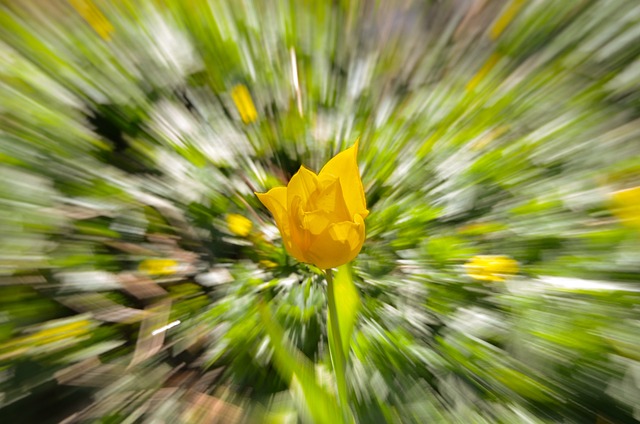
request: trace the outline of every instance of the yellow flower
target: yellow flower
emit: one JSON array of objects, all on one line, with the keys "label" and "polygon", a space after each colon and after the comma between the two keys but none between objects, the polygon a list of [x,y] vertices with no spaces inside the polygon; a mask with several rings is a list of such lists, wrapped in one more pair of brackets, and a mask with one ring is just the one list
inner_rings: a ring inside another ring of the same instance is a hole
[{"label": "yellow flower", "polygon": [[493,53],[487,60],[484,64],[480,69],[469,82],[466,87],[467,91],[473,91],[498,63],[500,59],[500,53]]},{"label": "yellow flower", "polygon": [[149,275],[169,275],[174,274],[177,270],[178,263],[174,260],[170,259],[146,259],[140,263],[139,267],[139,271],[145,273]]},{"label": "yellow flower", "polygon": [[631,227],[640,228],[640,186],[615,192],[612,196],[613,204],[612,211],[620,220],[623,224]]},{"label": "yellow flower", "polygon": [[111,34],[114,29],[112,25],[93,2],[90,0],[70,0],[71,4],[76,10],[91,26],[98,34],[98,35],[108,42],[111,38]]},{"label": "yellow flower", "polygon": [[479,255],[473,257],[465,266],[468,275],[475,279],[485,281],[504,281],[506,277],[517,273],[519,268],[517,261],[503,255]]},{"label": "yellow flower", "polygon": [[361,181],[357,163],[358,141],[354,146],[340,153],[329,161],[322,169],[318,175],[303,167],[292,177],[287,187],[277,187],[266,193],[256,193],[261,202],[267,207],[274,217],[281,234],[285,246],[290,255],[302,262],[310,263],[324,269],[334,268],[349,262],[355,258],[360,251],[365,237],[365,228],[364,219],[368,214],[363,186]]},{"label": "yellow flower", "polygon": [[231,95],[234,102],[237,108],[241,118],[244,123],[247,124],[255,121],[258,115],[250,94],[246,86],[240,84],[235,86],[232,90]]},{"label": "yellow flower", "polygon": [[278,266],[278,264],[277,263],[270,260],[261,260],[260,259],[259,264],[266,268],[274,268]]},{"label": "yellow flower", "polygon": [[229,214],[226,219],[227,225],[230,232],[241,237],[245,237],[249,235],[251,231],[253,225],[251,221],[245,217],[241,215],[235,214]]},{"label": "yellow flower", "polygon": [[524,0],[513,0],[506,8],[500,16],[495,22],[491,29],[489,34],[492,40],[496,40],[509,24],[516,16],[519,10],[524,6],[525,2]]}]

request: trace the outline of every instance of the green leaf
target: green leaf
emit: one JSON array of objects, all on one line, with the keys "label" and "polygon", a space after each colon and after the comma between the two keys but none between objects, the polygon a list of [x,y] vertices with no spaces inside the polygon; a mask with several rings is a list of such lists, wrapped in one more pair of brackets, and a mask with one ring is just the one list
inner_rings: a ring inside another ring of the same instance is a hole
[{"label": "green leaf", "polygon": [[318,384],[316,378],[314,364],[298,350],[291,343],[285,336],[284,331],[274,319],[269,307],[265,302],[260,302],[258,308],[267,333],[270,338],[271,344],[274,349],[274,354],[273,358],[275,367],[285,381],[287,381],[293,393],[300,390],[304,399],[305,406],[313,422],[331,424],[344,422],[343,415],[334,396]]},{"label": "green leaf", "polygon": [[[353,281],[351,270],[348,265],[344,265],[339,268],[333,283],[334,285],[334,292],[336,303],[340,332],[344,354],[344,358],[348,358],[350,348],[350,344],[358,313],[361,307],[362,303],[356,287]],[[328,327],[330,332],[331,326],[329,321]],[[332,335],[329,335],[330,340]]]}]

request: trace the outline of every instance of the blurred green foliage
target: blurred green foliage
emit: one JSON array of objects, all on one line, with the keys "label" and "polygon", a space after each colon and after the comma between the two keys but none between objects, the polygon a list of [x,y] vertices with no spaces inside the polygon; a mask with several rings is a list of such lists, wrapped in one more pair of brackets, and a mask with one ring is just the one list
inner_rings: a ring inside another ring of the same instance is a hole
[{"label": "blurred green foliage", "polygon": [[[40,2],[6,0],[0,3],[0,412],[4,422],[332,422],[539,423],[623,423],[640,421],[640,284],[640,232],[632,200],[616,201],[614,193],[640,186],[640,6],[632,1],[368,1],[84,0]],[[352,415],[339,411],[327,336],[325,282],[320,271],[287,256],[272,220],[253,193],[285,184],[301,164],[317,171],[333,155],[359,139],[360,166],[368,201],[367,242],[354,264],[341,313],[353,319],[346,373]],[[518,262],[518,271],[488,282],[471,278],[464,265],[479,255],[505,255]],[[254,223],[246,236],[227,227],[228,214],[240,214]],[[172,260],[173,272],[149,273],[148,260]],[[240,100],[231,93],[244,86]]]}]

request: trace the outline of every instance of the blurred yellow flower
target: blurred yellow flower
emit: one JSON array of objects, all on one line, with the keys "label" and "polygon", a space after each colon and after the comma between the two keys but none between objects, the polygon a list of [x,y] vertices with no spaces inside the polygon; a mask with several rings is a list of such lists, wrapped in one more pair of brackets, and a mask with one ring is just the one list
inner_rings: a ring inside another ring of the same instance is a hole
[{"label": "blurred yellow flower", "polygon": [[516,274],[519,269],[517,261],[503,255],[479,255],[473,257],[465,266],[468,275],[475,279],[485,281],[504,281],[506,277]]},{"label": "blurred yellow flower", "polygon": [[7,360],[22,357],[29,354],[36,354],[45,350],[49,352],[61,350],[67,348],[76,343],[89,337],[92,333],[93,328],[95,327],[93,323],[86,319],[81,319],[77,316],[66,319],[55,320],[43,323],[38,326],[37,330],[30,334],[8,340],[0,344],[0,360]]},{"label": "blurred yellow flower", "polygon": [[516,16],[518,12],[525,4],[525,0],[513,0],[505,9],[503,13],[500,15],[491,28],[489,33],[491,40],[496,40],[509,24]]},{"label": "blurred yellow flower", "polygon": [[250,94],[246,86],[240,84],[235,86],[232,90],[231,95],[234,102],[242,120],[246,124],[256,121],[258,115]]},{"label": "blurred yellow flower", "polygon": [[69,0],[71,4],[76,10],[98,34],[102,38],[108,42],[111,38],[111,34],[113,31],[113,26],[91,0]]},{"label": "blurred yellow flower", "polygon": [[493,53],[487,60],[484,64],[480,69],[469,82],[466,87],[466,91],[473,91],[498,63],[500,58],[501,57],[499,53]]},{"label": "blurred yellow flower", "polygon": [[640,228],[640,186],[615,192],[612,196],[613,205],[612,206],[612,211],[623,224],[631,227]]},{"label": "blurred yellow flower", "polygon": [[299,261],[313,264],[322,269],[328,269],[340,266],[353,260],[361,250],[365,236],[364,218],[368,215],[364,191],[358,168],[357,159],[358,142],[353,146],[338,154],[325,165],[318,175],[303,167],[292,177],[287,187],[277,187],[266,193],[256,193],[261,202],[267,207],[274,217],[283,239],[284,244],[289,254]]},{"label": "blurred yellow flower", "polygon": [[177,261],[170,259],[146,259],[140,263],[139,267],[139,271],[149,275],[170,275],[176,273],[178,264]]},{"label": "blurred yellow flower", "polygon": [[261,260],[260,259],[259,264],[266,268],[274,268],[278,266],[279,265],[275,262],[270,260]]},{"label": "blurred yellow flower", "polygon": [[253,226],[252,222],[244,216],[236,214],[229,214],[226,218],[227,225],[230,232],[241,237],[245,237],[249,235]]}]

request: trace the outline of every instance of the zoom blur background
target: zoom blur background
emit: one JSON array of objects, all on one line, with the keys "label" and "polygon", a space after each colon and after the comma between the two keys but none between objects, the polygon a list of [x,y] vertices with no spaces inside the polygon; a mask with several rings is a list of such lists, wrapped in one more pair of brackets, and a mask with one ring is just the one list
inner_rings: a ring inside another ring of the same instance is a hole
[{"label": "zoom blur background", "polygon": [[3,423],[240,422],[294,423],[305,419],[299,392],[280,378],[272,363],[272,346],[256,308],[267,301],[289,339],[308,357],[326,388],[332,386],[326,339],[324,287],[317,271],[286,256],[272,219],[252,193],[285,184],[302,163],[316,171],[332,156],[360,138],[360,167],[371,213],[367,220],[367,242],[352,267],[362,303],[351,348],[348,383],[358,423],[634,423],[640,418],[640,2],[626,0],[274,1],[222,0],[2,0],[0,10],[0,414]]}]

